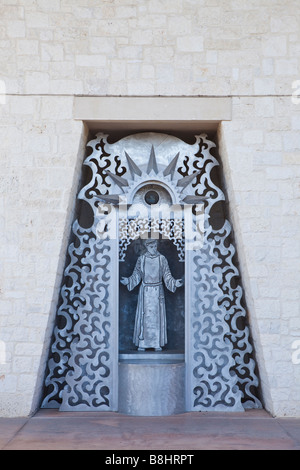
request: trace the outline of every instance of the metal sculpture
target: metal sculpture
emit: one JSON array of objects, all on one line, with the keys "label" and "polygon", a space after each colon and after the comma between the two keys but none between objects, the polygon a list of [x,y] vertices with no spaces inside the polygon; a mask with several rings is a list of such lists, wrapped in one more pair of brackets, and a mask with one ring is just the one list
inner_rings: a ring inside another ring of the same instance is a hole
[{"label": "metal sculpture", "polygon": [[[213,181],[212,172],[220,164],[210,151],[216,145],[203,134],[195,137],[195,143],[189,144],[175,137],[150,133],[125,138],[110,144],[105,134],[99,134],[87,145],[93,150],[83,163],[90,168],[90,179],[77,196],[91,211],[90,224],[86,229],[77,219],[73,226],[74,239],[68,249],[69,261],[65,272],[47,369],[42,407],[55,407],[64,410],[118,410],[117,376],[118,372],[117,322],[118,306],[116,299],[118,263],[124,261],[128,245],[137,238],[149,238],[153,235],[167,237],[176,247],[180,261],[186,264],[185,294],[186,300],[186,387],[188,411],[219,410],[239,410],[262,407],[258,396],[258,379],[245,308],[241,305],[243,294],[237,267],[234,263],[235,250],[232,243],[230,222],[224,218],[220,228],[214,228],[211,222],[216,204],[225,199],[220,187]],[[175,149],[173,156],[159,155],[165,141],[171,143],[170,149]]]}]

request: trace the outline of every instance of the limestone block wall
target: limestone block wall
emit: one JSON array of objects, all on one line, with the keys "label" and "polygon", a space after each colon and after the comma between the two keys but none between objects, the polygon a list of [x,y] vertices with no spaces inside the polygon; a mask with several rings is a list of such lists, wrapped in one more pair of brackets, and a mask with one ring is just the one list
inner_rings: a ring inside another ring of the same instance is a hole
[{"label": "limestone block wall", "polygon": [[1,414],[5,416],[27,415],[37,403],[33,404],[33,396],[38,398],[43,376],[50,336],[53,329],[52,318],[54,318],[58,291],[61,281],[64,265],[68,238],[73,217],[74,205],[86,139],[85,130],[81,123],[72,120],[72,97],[42,97],[8,96],[6,104],[1,106],[2,124],[0,128],[1,152],[1,237],[0,251],[1,265],[0,269],[1,289],[0,306],[1,310],[0,323],[0,339],[2,346],[2,354],[0,367],[0,404]]},{"label": "limestone block wall", "polygon": [[259,365],[265,407],[276,416],[300,416],[300,313],[299,309],[300,251],[300,66],[300,8],[297,0],[66,0],[1,0],[0,11],[0,146],[1,153],[0,192],[1,260],[0,275],[0,416],[24,416],[34,411],[39,404],[40,392],[72,218],[87,134],[86,126],[73,118],[73,100],[75,95],[100,96],[215,96],[232,98],[232,121],[220,123],[217,135],[229,202],[230,216],[233,224],[249,314]]},{"label": "limestone block wall", "polygon": [[299,152],[300,140],[299,129],[300,109],[295,106],[289,97],[249,97],[233,99],[233,122],[223,123],[219,129],[219,143],[226,183],[230,214],[234,229],[242,276],[260,373],[261,384],[266,408],[276,415],[299,415],[299,396],[298,392],[300,381],[299,339],[300,327],[299,297],[300,251],[300,163]]}]

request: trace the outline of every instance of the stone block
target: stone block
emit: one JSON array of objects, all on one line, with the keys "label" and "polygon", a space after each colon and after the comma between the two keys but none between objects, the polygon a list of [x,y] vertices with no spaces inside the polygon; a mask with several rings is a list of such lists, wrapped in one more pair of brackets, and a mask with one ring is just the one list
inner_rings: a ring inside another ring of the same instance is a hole
[{"label": "stone block", "polygon": [[85,54],[87,55],[76,55],[75,59],[76,65],[80,66],[81,67],[93,67],[91,68],[98,67],[104,67],[106,66],[106,62],[107,60],[105,55],[103,54],[93,54],[89,55]]},{"label": "stone block", "polygon": [[244,131],[243,138],[243,142],[248,145],[254,145],[261,144],[263,143],[264,135],[263,131],[258,129],[252,129],[254,130],[250,130]]},{"label": "stone block", "polygon": [[48,73],[42,72],[26,72],[25,77],[25,89],[26,93],[31,94],[33,93],[38,94],[47,94],[49,91],[49,77]]},{"label": "stone block", "polygon": [[50,61],[48,62],[57,61],[62,61],[64,57],[64,52],[63,45],[61,44],[56,44],[52,42],[51,43],[47,43],[41,44],[41,60],[44,61]]},{"label": "stone block", "polygon": [[297,58],[292,58],[294,59],[279,59],[275,60],[275,71],[276,75],[280,77],[282,75],[294,77],[297,76],[298,72],[299,62]]},{"label": "stone block", "polygon": [[62,96],[60,97],[55,97],[47,96],[41,98],[41,118],[44,119],[57,121],[55,120],[60,119],[70,119],[72,115],[72,107],[73,101],[71,97]]},{"label": "stone block", "polygon": [[152,44],[153,40],[153,34],[152,30],[147,30],[143,29],[145,30],[135,30],[131,33],[130,38],[130,42],[134,45],[147,45]]},{"label": "stone block", "polygon": [[61,1],[59,0],[51,0],[51,2],[50,2],[47,0],[37,0],[38,9],[44,11],[51,12],[56,11],[60,11],[61,5]]},{"label": "stone block", "polygon": [[254,81],[254,93],[257,95],[266,95],[264,96],[270,95],[275,93],[275,81],[274,77],[270,78],[256,78]]},{"label": "stone block", "polygon": [[202,36],[197,36],[188,35],[188,36],[177,37],[177,47],[179,51],[186,52],[202,52],[204,49],[204,41]]},{"label": "stone block", "polygon": [[24,38],[26,35],[25,26],[25,22],[22,20],[17,20],[15,21],[11,21],[8,28],[7,29],[7,37],[10,38]]},{"label": "stone block", "polygon": [[168,31],[171,36],[176,34],[176,37],[183,35],[188,35],[190,32],[192,28],[192,22],[191,18],[182,16],[171,16],[167,18],[168,26]]},{"label": "stone block", "polygon": [[26,20],[28,29],[29,28],[35,28],[40,29],[47,28],[49,24],[49,15],[46,13],[35,11],[31,11],[30,14],[26,15]]},{"label": "stone block", "polygon": [[260,98],[255,100],[255,111],[257,116],[267,117],[271,117],[274,116],[274,111],[275,109],[274,102],[273,98],[269,97],[262,97]]},{"label": "stone block", "polygon": [[275,16],[275,15],[271,17],[270,22],[270,29],[271,33],[286,33],[287,31],[292,32],[298,32],[299,26],[298,24],[296,15],[286,15],[282,14],[282,15]]},{"label": "stone block", "polygon": [[264,56],[273,57],[278,57],[282,56],[283,57],[286,55],[287,51],[287,43],[286,36],[282,35],[276,36],[272,36],[268,35],[263,38],[262,45],[262,52]]},{"label": "stone block", "polygon": [[[292,130],[300,130],[300,113],[299,113],[292,116]],[[297,163],[300,164],[299,158],[297,160]],[[299,154],[298,156],[299,157]],[[296,164],[296,161],[295,162]]]},{"label": "stone block", "polygon": [[16,392],[17,390],[17,385],[18,375],[14,374],[0,374],[0,397],[3,393],[8,394],[12,394]]},{"label": "stone block", "polygon": [[21,39],[17,41],[17,50],[18,54],[23,55],[31,55],[33,56],[38,55],[39,45],[38,40]]},{"label": "stone block", "polygon": [[102,36],[104,37],[93,37],[89,42],[89,49],[92,54],[101,54],[106,55],[111,58],[116,55],[116,38],[112,37],[108,37]]},{"label": "stone block", "polygon": [[116,17],[121,18],[135,18],[137,15],[137,11],[136,6],[132,5],[120,5],[122,6],[117,6],[115,7],[115,11]]}]

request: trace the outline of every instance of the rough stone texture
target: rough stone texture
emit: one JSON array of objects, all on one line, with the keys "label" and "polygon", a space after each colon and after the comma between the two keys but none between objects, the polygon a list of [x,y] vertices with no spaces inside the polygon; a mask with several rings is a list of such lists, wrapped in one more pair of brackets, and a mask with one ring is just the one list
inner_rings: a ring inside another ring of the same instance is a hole
[{"label": "rough stone texture", "polygon": [[300,212],[300,97],[300,12],[298,0],[138,0],[71,0],[2,0],[0,8],[0,140],[1,144],[0,209],[1,242],[0,292],[0,415],[5,416],[25,416],[38,406],[49,339],[51,333],[78,183],[87,130],[81,123],[73,120],[73,95],[172,96],[233,96],[232,121],[221,124],[218,133],[230,213],[234,228],[250,319],[258,359],[265,407],[277,416],[300,416],[300,356],[299,294],[300,246],[299,240]]},{"label": "rough stone texture", "polygon": [[92,0],[81,0],[75,4],[70,0],[45,1],[3,0],[0,7],[1,27],[1,52],[4,68],[0,76],[7,83],[7,93],[48,94],[155,95],[290,94],[291,81],[296,79],[299,72],[299,6],[297,0],[252,0],[248,3],[243,0],[220,1],[204,0],[106,0],[99,2]]},{"label": "rough stone texture", "polygon": [[0,339],[6,347],[0,363],[0,400],[1,414],[7,416],[26,416],[38,403],[49,342],[52,332],[58,292],[64,267],[67,242],[69,235],[79,177],[86,139],[85,130],[80,122],[72,121],[72,98],[8,96],[6,104],[1,107],[2,124],[0,128],[1,138],[1,232],[0,256],[2,261],[0,269],[1,289],[0,306],[1,310],[0,323]]},{"label": "rough stone texture", "polygon": [[[258,97],[254,98],[235,98],[233,102],[233,122],[223,123],[219,130],[219,141],[229,202],[229,210],[234,227],[241,272],[245,287],[247,303],[260,373],[261,382],[266,408],[276,415],[299,415],[299,399],[296,391],[300,383],[300,365],[293,351],[299,347],[299,303],[300,245],[299,224],[300,207],[299,203],[300,171],[300,161],[299,157],[300,137],[293,130],[293,120],[300,113],[300,108],[295,108],[289,97],[277,97],[269,98]],[[262,107],[265,107],[266,113],[262,117]]]}]

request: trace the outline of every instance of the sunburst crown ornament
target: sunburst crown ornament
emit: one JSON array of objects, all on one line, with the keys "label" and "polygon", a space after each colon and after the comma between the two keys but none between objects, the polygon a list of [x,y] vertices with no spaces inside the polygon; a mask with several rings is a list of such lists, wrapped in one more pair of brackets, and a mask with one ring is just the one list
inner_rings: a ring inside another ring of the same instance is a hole
[{"label": "sunburst crown ornament", "polygon": [[208,198],[189,193],[188,188],[193,181],[202,171],[198,170],[189,175],[181,178],[176,178],[175,173],[179,156],[179,151],[167,166],[163,168],[158,165],[154,148],[152,144],[152,146],[148,162],[145,170],[137,166],[128,153],[125,150],[125,155],[128,167],[127,178],[118,175],[106,170],[106,175],[111,179],[115,186],[120,191],[113,194],[94,196],[98,199],[106,203],[117,205],[122,204],[126,201],[129,205],[133,203],[136,195],[140,189],[147,185],[151,185],[155,188],[167,191],[171,199],[171,204],[199,204]]}]

